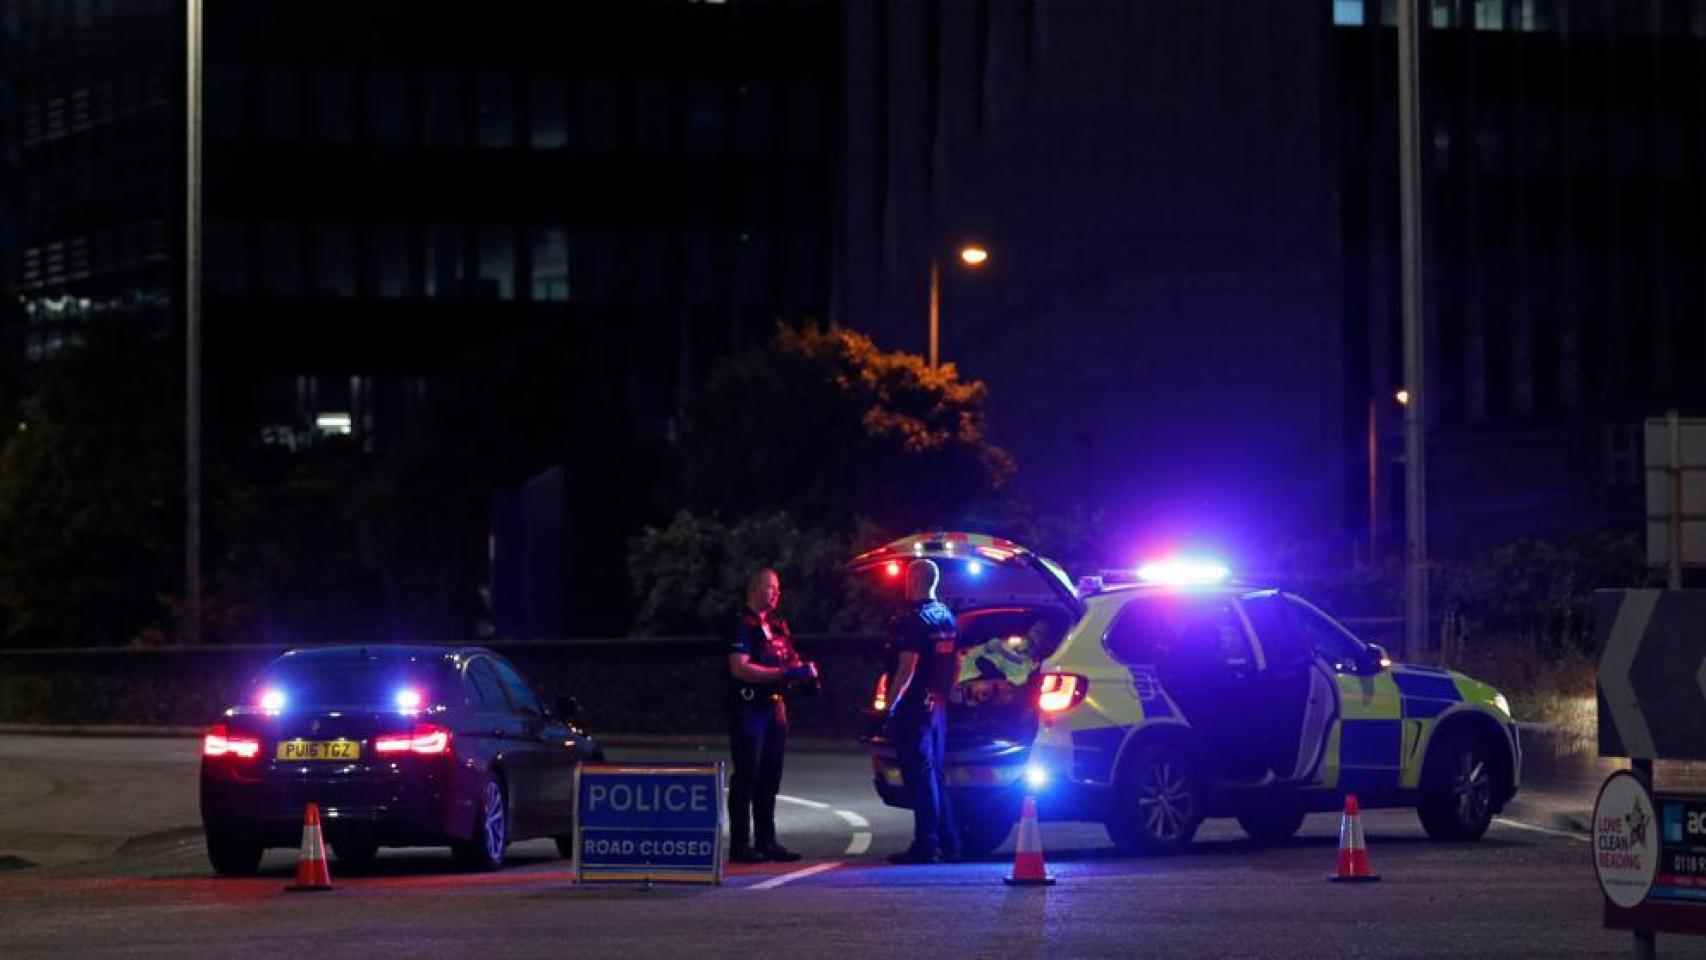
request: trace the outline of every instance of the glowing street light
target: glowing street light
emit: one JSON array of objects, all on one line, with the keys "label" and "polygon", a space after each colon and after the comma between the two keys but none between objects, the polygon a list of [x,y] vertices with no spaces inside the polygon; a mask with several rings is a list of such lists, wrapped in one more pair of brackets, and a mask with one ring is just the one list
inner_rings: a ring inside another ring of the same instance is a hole
[{"label": "glowing street light", "polygon": [[989,258],[988,250],[980,246],[970,245],[961,249],[959,255],[961,260],[968,266],[977,267],[983,265]]},{"label": "glowing street light", "polygon": [[1395,392],[1394,397],[1395,401],[1401,406],[1408,406],[1411,398],[1410,392],[1407,389],[1401,388]]},{"label": "glowing street light", "polygon": [[[929,317],[929,365],[933,370],[940,365],[940,282],[938,257],[933,254],[930,261]],[[974,244],[967,244],[958,251],[958,257],[964,266],[974,269],[982,267],[989,259],[990,255],[987,248]]]}]

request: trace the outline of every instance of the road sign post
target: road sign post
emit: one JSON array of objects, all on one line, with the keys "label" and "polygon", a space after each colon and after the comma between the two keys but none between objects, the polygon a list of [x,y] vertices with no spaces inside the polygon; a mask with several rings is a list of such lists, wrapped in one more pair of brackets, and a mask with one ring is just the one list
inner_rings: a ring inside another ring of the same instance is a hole
[{"label": "road sign post", "polygon": [[[1605,895],[1604,925],[1634,932],[1638,957],[1654,956],[1656,932],[1706,934],[1706,796],[1654,794],[1653,760],[1706,760],[1706,646],[1706,590],[1597,590],[1595,597],[1595,630],[1599,656],[1596,678],[1600,756],[1630,758],[1633,770],[1615,772],[1605,783],[1594,811],[1594,865]],[[1681,510],[1665,522],[1681,528]],[[1672,536],[1669,544],[1681,547],[1688,540]]]},{"label": "road sign post", "polygon": [[726,776],[723,762],[707,763],[583,764],[576,772],[574,872],[578,882],[676,883],[720,884],[725,860],[723,841],[723,799]]}]

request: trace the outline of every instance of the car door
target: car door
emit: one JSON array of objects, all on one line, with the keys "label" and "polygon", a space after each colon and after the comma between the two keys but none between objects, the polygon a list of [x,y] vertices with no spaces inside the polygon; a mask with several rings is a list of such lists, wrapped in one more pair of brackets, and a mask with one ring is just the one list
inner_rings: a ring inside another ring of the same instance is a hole
[{"label": "car door", "polygon": [[1250,642],[1245,623],[1228,596],[1201,596],[1185,594],[1152,597],[1127,605],[1121,616],[1146,616],[1154,633],[1160,681],[1204,746],[1210,770],[1218,780],[1238,785],[1264,780],[1268,769],[1262,744],[1269,719],[1252,706],[1259,702],[1261,662]]},{"label": "car door", "polygon": [[527,765],[526,736],[521,721],[490,656],[478,655],[470,659],[464,669],[464,676],[475,705],[473,733],[487,744],[488,755],[503,766],[511,834],[517,837],[528,835],[525,828],[533,818]]},{"label": "car door", "polygon": [[1284,598],[1292,619],[1324,666],[1332,671],[1339,712],[1329,734],[1321,779],[1325,785],[1369,796],[1380,796],[1399,788],[1403,757],[1417,744],[1422,723],[1403,720],[1402,697],[1390,670],[1369,668],[1368,648],[1330,617],[1300,598],[1286,593]]},{"label": "car door", "polygon": [[1318,783],[1329,736],[1338,714],[1338,696],[1332,673],[1316,652],[1307,633],[1297,625],[1288,601],[1276,591],[1268,590],[1244,595],[1240,602],[1263,654],[1264,667],[1259,698],[1263,712],[1271,720],[1263,734],[1268,765],[1278,779],[1298,783]]},{"label": "car door", "polygon": [[574,761],[573,744],[577,740],[564,722],[548,714],[533,688],[509,662],[495,656],[491,662],[517,711],[520,736],[517,746],[521,768],[525,771],[525,787],[529,817],[529,835],[566,835],[572,830]]}]

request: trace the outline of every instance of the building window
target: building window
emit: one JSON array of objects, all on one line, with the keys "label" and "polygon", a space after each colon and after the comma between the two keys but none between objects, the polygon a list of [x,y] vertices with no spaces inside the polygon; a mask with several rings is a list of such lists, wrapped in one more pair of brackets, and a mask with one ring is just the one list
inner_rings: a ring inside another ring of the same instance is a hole
[{"label": "building window", "polygon": [[479,228],[479,298],[509,300],[514,299],[515,277],[514,232],[510,226],[488,226]]},{"label": "building window", "polygon": [[535,149],[560,149],[568,144],[567,84],[563,77],[548,75],[534,75],[530,81],[530,130],[529,145]]},{"label": "building window", "polygon": [[795,156],[811,157],[821,155],[824,151],[824,135],[822,121],[822,94],[816,84],[809,82],[795,82],[788,86],[788,136],[790,152]]},{"label": "building window", "polygon": [[695,154],[714,154],[724,150],[726,139],[726,88],[721,82],[707,78],[694,78],[688,81],[684,137],[686,149]]},{"label": "building window", "polygon": [[1448,29],[1458,25],[1455,16],[1455,6],[1458,0],[1432,0],[1431,9],[1431,27],[1438,29]]},{"label": "building window", "polygon": [[1477,30],[1497,31],[1504,30],[1506,26],[1505,19],[1505,0],[1475,0],[1475,26]]},{"label": "building window", "polygon": [[667,273],[666,268],[669,254],[667,236],[664,230],[659,228],[645,228],[631,234],[629,255],[632,281],[632,296],[637,302],[654,303],[663,301],[666,297]]},{"label": "building window", "polygon": [[296,71],[290,67],[274,64],[262,68],[262,101],[263,137],[273,140],[287,140],[299,138],[302,132],[302,101],[299,77]]},{"label": "building window", "polygon": [[[206,268],[206,287],[210,293],[222,295],[240,295],[248,292],[249,276],[248,225],[241,221],[209,220],[206,225],[204,244]],[[105,244],[97,243],[96,262],[110,258],[110,251],[104,250]]]},{"label": "building window", "polygon": [[666,80],[660,77],[649,76],[637,78],[634,82],[634,147],[643,152],[666,152],[672,148],[671,138],[672,116],[669,87]]},{"label": "building window", "polygon": [[432,298],[449,299],[457,295],[465,278],[462,229],[455,224],[436,224],[429,227],[426,234],[424,251],[426,267],[425,282],[425,295]]},{"label": "building window", "polygon": [[532,257],[531,294],[533,300],[544,302],[561,302],[570,299],[569,276],[569,247],[567,231],[560,227],[538,227],[533,230],[531,247]]},{"label": "building window", "polygon": [[1333,0],[1332,12],[1334,26],[1360,26],[1364,24],[1364,5],[1363,0]]},{"label": "building window", "polygon": [[324,297],[353,297],[356,291],[354,252],[354,234],[351,225],[343,223],[316,224],[313,232],[314,286],[316,295]]},{"label": "building window", "polygon": [[479,146],[486,148],[505,148],[514,146],[514,115],[510,79],[507,75],[489,72],[478,75],[477,85],[479,116]]},{"label": "building window", "polygon": [[422,139],[427,145],[450,147],[463,146],[462,104],[457,75],[443,71],[433,71],[422,76]]},{"label": "building window", "polygon": [[756,305],[770,302],[769,273],[770,243],[766,235],[755,230],[741,233],[736,250],[736,261],[735,294],[737,302],[744,305]]},{"label": "building window", "polygon": [[334,143],[349,143],[354,141],[356,136],[352,75],[347,68],[320,66],[312,69],[311,76],[313,136],[321,140]]},{"label": "building window", "polygon": [[411,289],[411,274],[407,231],[401,224],[391,223],[371,224],[369,250],[370,288],[375,296],[382,298],[398,298],[408,296]]},{"label": "building window", "polygon": [[259,231],[261,272],[260,287],[263,293],[279,296],[292,296],[300,293],[302,274],[302,248],[300,227],[295,223],[273,221],[262,224]]},{"label": "building window", "polygon": [[714,242],[712,231],[702,228],[688,229],[685,235],[686,268],[685,275],[687,300],[695,304],[714,303],[717,291]]},{"label": "building window", "polygon": [[593,229],[580,234],[572,245],[573,256],[571,285],[576,299],[594,302],[606,302],[610,296],[610,284],[614,266],[613,237],[608,229]]},{"label": "building window", "polygon": [[[208,133],[215,138],[238,139],[245,135],[246,102],[246,73],[243,66],[234,64],[210,64],[205,87]],[[96,111],[103,120],[111,120],[115,105],[112,84],[106,83],[98,85]]]},{"label": "building window", "polygon": [[743,155],[753,157],[771,155],[775,149],[776,127],[776,99],[774,86],[766,81],[751,81],[740,86],[737,104],[736,131],[736,148]]},{"label": "building window", "polygon": [[402,144],[408,141],[408,102],[406,80],[403,71],[393,68],[380,68],[372,71],[367,77],[367,125],[372,142],[382,144]]},{"label": "building window", "polygon": [[589,77],[583,83],[581,92],[582,114],[587,148],[599,151],[616,150],[619,144],[619,119],[618,86],[614,79],[607,77]]}]

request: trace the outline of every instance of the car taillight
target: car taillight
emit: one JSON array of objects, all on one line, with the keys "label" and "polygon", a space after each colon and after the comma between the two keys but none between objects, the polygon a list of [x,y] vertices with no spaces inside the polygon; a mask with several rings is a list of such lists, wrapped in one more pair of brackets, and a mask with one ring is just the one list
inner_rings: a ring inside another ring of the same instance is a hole
[{"label": "car taillight", "polygon": [[257,738],[231,735],[227,726],[222,723],[212,727],[204,737],[203,756],[208,757],[222,757],[231,756],[241,759],[252,759],[258,756],[260,749],[260,742]]},{"label": "car taillight", "polygon": [[1044,716],[1057,716],[1070,711],[1084,699],[1088,689],[1088,679],[1075,674],[1047,673],[1042,676],[1037,698],[1037,708]]},{"label": "car taillight", "polygon": [[410,752],[421,755],[436,755],[448,753],[450,745],[450,731],[444,727],[432,724],[417,724],[411,733],[378,736],[374,742],[374,750],[380,754],[393,754]]},{"label": "car taillight", "polygon": [[888,698],[888,676],[886,673],[879,676],[872,701],[872,709],[879,714],[887,711],[889,703]]}]

